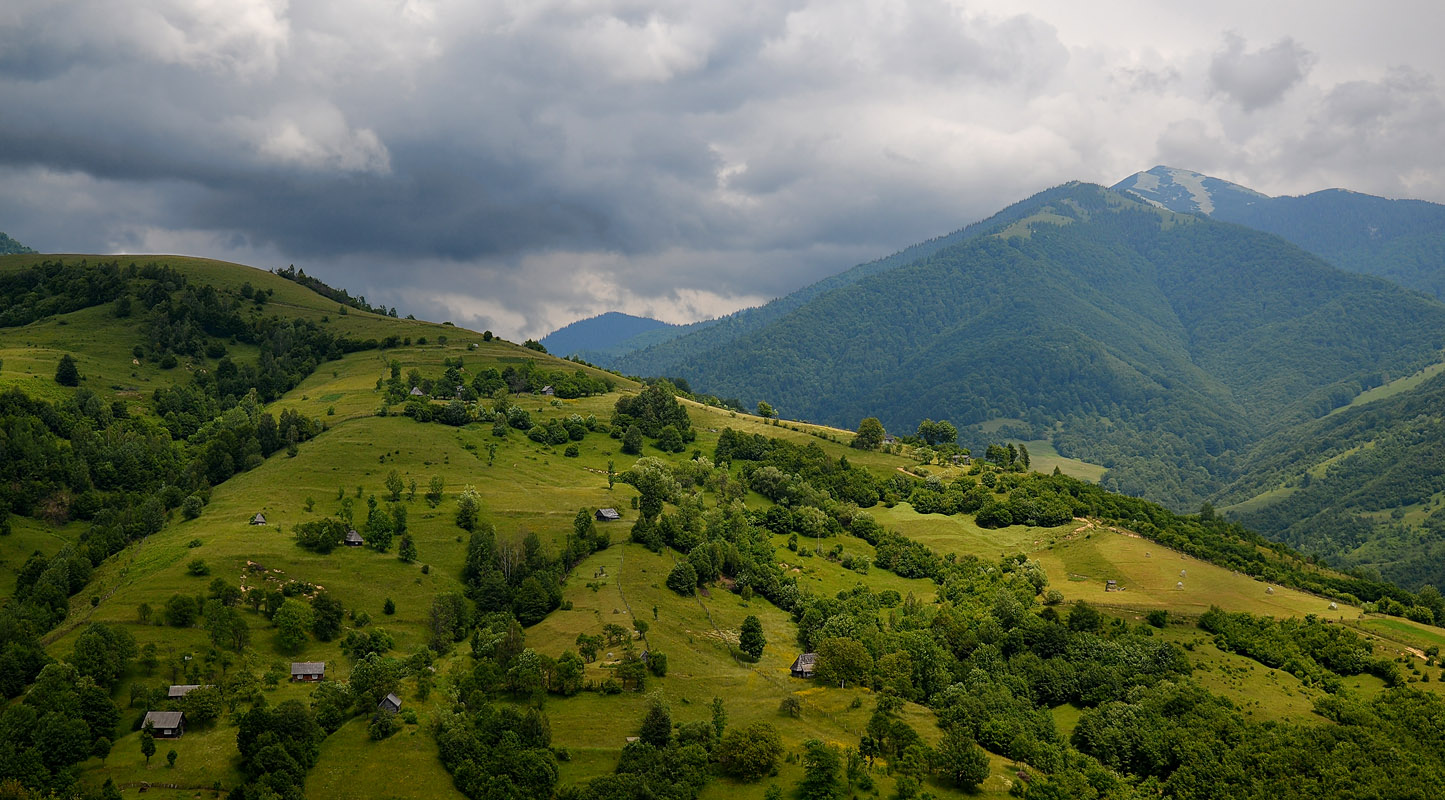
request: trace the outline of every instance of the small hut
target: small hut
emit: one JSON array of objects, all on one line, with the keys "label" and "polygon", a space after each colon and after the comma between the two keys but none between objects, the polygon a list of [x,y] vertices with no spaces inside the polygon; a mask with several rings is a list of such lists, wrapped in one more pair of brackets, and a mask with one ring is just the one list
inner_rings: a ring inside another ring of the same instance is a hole
[{"label": "small hut", "polygon": [[1270,586],[1266,586],[1266,594],[1272,595],[1274,592],[1274,587]]},{"label": "small hut", "polygon": [[354,529],[350,529],[345,535],[344,540],[344,544],[349,547],[357,547],[361,546],[365,543],[363,537]]},{"label": "small hut", "polygon": [[1176,588],[1177,590],[1181,590],[1183,589],[1183,585],[1182,581],[1176,583]]},{"label": "small hut", "polygon": [[201,688],[211,688],[210,686],[196,685],[172,685],[168,687],[168,699],[182,699],[192,691]]},{"label": "small hut", "polygon": [[184,712],[178,711],[148,711],[145,716],[142,727],[148,724],[153,727],[153,735],[157,738],[180,738],[184,733],[185,726],[184,721]]},{"label": "small hut", "polygon": [[555,390],[552,385],[547,385],[542,388],[541,394],[545,396],[555,396]]},{"label": "small hut", "polygon": [[402,704],[401,700],[395,693],[390,693],[378,704],[378,710],[384,712],[394,714],[400,712]]},{"label": "small hut", "polygon": [[263,526],[267,524],[266,518],[263,513],[259,512],[254,515],[249,524],[254,526],[257,525]]},{"label": "small hut", "polygon": [[618,521],[621,519],[620,514],[615,508],[599,508],[595,513],[595,520],[601,522],[607,522]]},{"label": "small hut", "polygon": [[1112,579],[1110,580],[1106,580],[1105,589],[1106,592],[1114,592],[1119,591],[1119,587],[1117,581]]},{"label": "small hut", "polygon": [[410,390],[409,395],[413,397],[424,397],[425,393],[421,389],[420,387],[414,387]]},{"label": "small hut", "polygon": [[882,441],[884,445],[892,445],[897,443],[897,438],[890,434],[885,434]]},{"label": "small hut", "polygon": [[792,677],[799,678],[813,678],[816,668],[817,653],[805,653],[799,655],[790,667]]},{"label": "small hut", "polygon": [[291,662],[291,681],[317,682],[323,679],[325,671],[325,662]]}]

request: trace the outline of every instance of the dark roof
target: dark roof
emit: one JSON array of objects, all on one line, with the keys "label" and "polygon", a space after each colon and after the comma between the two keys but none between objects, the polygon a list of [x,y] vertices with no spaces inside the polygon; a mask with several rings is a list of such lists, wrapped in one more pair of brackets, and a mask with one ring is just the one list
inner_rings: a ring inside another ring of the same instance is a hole
[{"label": "dark roof", "polygon": [[599,508],[596,513],[596,517],[600,520],[620,520],[620,514],[614,508]]},{"label": "dark roof", "polygon": [[178,711],[148,711],[145,716],[142,726],[146,723],[151,723],[155,729],[174,729],[179,728],[183,720],[184,712]]},{"label": "dark roof", "polygon": [[171,685],[168,689],[168,698],[172,699],[184,697],[190,692],[195,689],[202,688],[201,685]]},{"label": "dark roof", "polygon": [[345,536],[345,541],[352,542],[364,543],[364,540],[356,530],[352,529],[347,532]]},{"label": "dark roof", "polygon": [[805,653],[799,655],[791,667],[792,670],[797,671],[804,669],[810,669],[814,667],[817,659],[817,653]]},{"label": "dark roof", "polygon": [[291,667],[291,675],[316,674],[324,674],[325,668],[325,662],[292,662]]},{"label": "dark roof", "polygon": [[389,693],[381,702],[379,705],[384,706],[388,706],[396,710],[400,710],[402,703],[401,699],[393,693]]}]

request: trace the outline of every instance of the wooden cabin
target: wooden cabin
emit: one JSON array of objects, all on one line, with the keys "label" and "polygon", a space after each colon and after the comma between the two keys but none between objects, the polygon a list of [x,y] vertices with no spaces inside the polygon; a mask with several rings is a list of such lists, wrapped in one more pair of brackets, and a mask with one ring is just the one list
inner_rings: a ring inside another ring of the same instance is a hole
[{"label": "wooden cabin", "polygon": [[164,738],[169,739],[180,738],[184,733],[185,726],[184,721],[184,712],[178,711],[148,711],[145,716],[142,727],[148,724],[153,727],[153,734],[155,738]]},{"label": "wooden cabin", "polygon": [[325,671],[325,662],[292,662],[291,667],[291,681],[317,682],[323,679]]},{"label": "wooden cabin", "polygon": [[816,668],[817,653],[805,653],[799,655],[790,667],[792,677],[799,678],[813,678]]}]

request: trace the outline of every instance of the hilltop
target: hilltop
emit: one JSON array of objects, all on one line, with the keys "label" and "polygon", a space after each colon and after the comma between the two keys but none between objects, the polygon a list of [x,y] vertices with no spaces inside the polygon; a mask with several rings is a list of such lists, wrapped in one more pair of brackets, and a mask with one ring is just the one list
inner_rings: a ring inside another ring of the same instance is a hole
[{"label": "hilltop", "polygon": [[543,337],[539,342],[552,354],[563,357],[586,354],[608,353],[620,347],[629,348],[628,341],[647,334],[651,339],[662,340],[674,336],[680,327],[654,319],[630,315],[619,312],[608,312],[603,314],[571,323]]},{"label": "hilltop", "polygon": [[[1118,738],[1144,731],[1175,748],[1212,747],[1230,780],[1279,795],[1276,777],[1250,764],[1310,741],[1306,753],[1380,753],[1389,741],[1404,749],[1413,786],[1445,787],[1445,766],[1419,721],[1442,710],[1435,649],[1445,637],[1432,623],[1445,616],[1439,597],[1332,571],[1215,517],[1184,515],[1026,464],[1027,454],[998,448],[967,463],[954,450],[902,443],[853,447],[853,431],[726,410],[465,329],[358,310],[273,273],[212,261],[166,257],[41,256],[0,259],[0,310],[0,396],[10,534],[0,538],[7,592],[0,683],[8,695],[4,744],[19,754],[0,768],[33,788],[66,787],[71,763],[82,787],[177,798],[211,790],[303,789],[310,799],[356,796],[490,797],[524,791],[528,796],[758,798],[824,778],[862,793],[958,796],[974,781],[984,795],[1129,796],[1129,784],[1152,775],[1175,797],[1197,780],[1198,764],[1149,762]],[[188,732],[144,754],[143,712],[185,709]],[[1362,786],[1402,779],[1363,757],[1342,764]],[[325,661],[326,682],[288,681],[291,661]],[[31,731],[65,730],[67,745],[42,758]],[[1342,765],[1295,758],[1290,782]],[[793,677],[796,656],[818,651],[818,677]],[[55,381],[62,355],[76,360],[76,387]],[[390,691],[403,702],[396,717],[375,710]],[[182,701],[164,696],[174,684],[201,686]],[[358,548],[337,541],[349,526],[367,541]],[[616,509],[619,522],[596,521],[599,508]],[[1187,719],[1160,709],[1196,708]]]}]

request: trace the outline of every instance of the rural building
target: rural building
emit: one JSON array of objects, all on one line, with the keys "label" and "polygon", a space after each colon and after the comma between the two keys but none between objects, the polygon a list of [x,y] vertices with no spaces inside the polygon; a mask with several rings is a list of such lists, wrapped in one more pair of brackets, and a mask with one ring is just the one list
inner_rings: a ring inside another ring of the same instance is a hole
[{"label": "rural building", "polygon": [[378,710],[393,714],[398,713],[401,709],[402,701],[395,693],[390,693],[378,704]]},{"label": "rural building", "polygon": [[267,523],[266,519],[263,513],[258,512],[250,521],[250,525],[266,525]]},{"label": "rural building", "polygon": [[415,397],[422,397],[426,394],[418,387],[413,387],[408,395]]},{"label": "rural building", "polygon": [[883,444],[888,445],[892,445],[897,443],[897,438],[890,434],[885,434],[883,438]]},{"label": "rural building", "polygon": [[192,691],[199,688],[211,688],[210,686],[194,685],[172,685],[168,687],[168,699],[179,699],[184,697]]},{"label": "rural building", "polygon": [[184,712],[176,711],[148,711],[145,716],[142,727],[148,724],[152,726],[155,738],[180,738],[184,732]]},{"label": "rural building", "polygon": [[541,391],[542,395],[547,396],[555,396],[555,391],[553,385],[548,385],[543,387]]},{"label": "rural building", "polygon": [[796,678],[809,678],[813,677],[816,667],[817,653],[805,653],[798,656],[791,666],[791,675]]},{"label": "rural building", "polygon": [[612,508],[599,508],[595,514],[595,519],[600,522],[619,521],[621,518],[619,512]]},{"label": "rural building", "polygon": [[325,662],[292,662],[291,667],[291,681],[319,681],[324,678]]},{"label": "rural building", "polygon": [[1119,587],[1116,580],[1106,580],[1105,591],[1108,592],[1119,591]]},{"label": "rural building", "polygon": [[364,545],[364,539],[356,530],[352,529],[346,533],[344,540],[344,545],[351,547],[358,547]]}]

